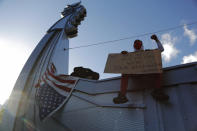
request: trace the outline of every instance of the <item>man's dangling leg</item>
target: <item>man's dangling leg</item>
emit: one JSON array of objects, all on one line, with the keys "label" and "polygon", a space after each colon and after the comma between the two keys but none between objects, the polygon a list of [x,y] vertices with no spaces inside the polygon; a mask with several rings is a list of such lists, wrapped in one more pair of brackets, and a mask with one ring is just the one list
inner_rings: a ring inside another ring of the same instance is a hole
[{"label": "man's dangling leg", "polygon": [[128,76],[123,74],[122,73],[121,82],[121,88],[120,93],[122,96],[126,96],[126,94],[128,86]]},{"label": "man's dangling leg", "polygon": [[152,95],[154,99],[161,101],[165,101],[169,99],[169,96],[166,94],[164,92],[162,88],[162,82],[161,84],[163,76],[162,74],[158,74],[156,75],[157,77],[155,81],[155,88],[151,94]]},{"label": "man's dangling leg", "polygon": [[114,103],[118,104],[127,102],[129,100],[126,98],[126,94],[128,86],[128,76],[124,74],[122,74],[120,87],[120,91],[118,95],[119,96],[113,99]]}]

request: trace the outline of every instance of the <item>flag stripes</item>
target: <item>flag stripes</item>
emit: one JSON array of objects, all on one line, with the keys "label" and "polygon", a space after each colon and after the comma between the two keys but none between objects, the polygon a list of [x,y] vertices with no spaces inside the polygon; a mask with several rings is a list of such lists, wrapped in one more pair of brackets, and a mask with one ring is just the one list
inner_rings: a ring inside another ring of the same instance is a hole
[{"label": "flag stripes", "polygon": [[38,82],[35,87],[37,88],[36,99],[36,101],[39,107],[39,114],[40,120],[44,120],[49,117],[64,105],[68,99],[72,92],[78,80],[78,78],[67,75],[62,74],[58,75],[54,64],[51,64],[49,69],[48,67],[42,77],[38,80]]}]

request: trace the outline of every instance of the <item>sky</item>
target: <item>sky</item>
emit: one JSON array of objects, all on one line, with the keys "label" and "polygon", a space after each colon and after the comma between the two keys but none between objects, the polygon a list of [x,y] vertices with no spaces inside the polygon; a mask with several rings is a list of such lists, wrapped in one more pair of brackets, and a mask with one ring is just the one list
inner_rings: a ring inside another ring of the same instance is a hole
[{"label": "sky", "polygon": [[[108,54],[121,52],[122,50],[133,51],[132,44],[135,39],[139,39],[143,41],[145,49],[152,49],[157,48],[156,43],[150,39],[151,33],[161,30],[182,25],[182,27],[164,32],[157,33],[157,34],[163,45],[165,50],[162,54],[162,59],[163,67],[167,67],[192,62],[197,60],[197,24],[189,25],[187,24],[190,23],[197,22],[197,0],[138,0],[81,0],[87,11],[87,16],[78,28],[79,28],[77,37],[70,39],[70,47],[82,46],[89,44],[94,44],[100,42],[125,38],[127,37],[138,36],[131,39],[124,40],[102,45],[70,50],[69,71],[70,74],[75,66],[81,66],[92,69],[94,71],[100,73],[100,79],[118,76],[120,74],[109,74],[103,73]],[[60,19],[60,13],[67,4],[78,2],[78,0],[8,0],[0,0],[0,57],[1,61],[0,68],[0,77],[1,81],[0,94],[0,104],[3,104],[10,94],[13,88],[15,82],[24,64],[35,47],[48,30],[56,21]],[[139,36],[146,33],[150,35]]]}]

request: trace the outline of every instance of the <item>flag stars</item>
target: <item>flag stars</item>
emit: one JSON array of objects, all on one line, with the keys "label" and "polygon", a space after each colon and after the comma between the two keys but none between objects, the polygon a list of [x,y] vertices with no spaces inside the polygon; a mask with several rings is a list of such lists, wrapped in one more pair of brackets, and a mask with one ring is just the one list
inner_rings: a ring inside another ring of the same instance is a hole
[{"label": "flag stars", "polygon": [[57,92],[54,88],[55,87],[52,87],[46,83],[44,83],[44,84],[40,86],[41,87],[36,90],[38,90],[36,96],[36,100],[39,106],[39,116],[41,120],[42,120],[46,118],[58,108],[63,105],[63,103],[67,100],[67,96],[62,95]]}]

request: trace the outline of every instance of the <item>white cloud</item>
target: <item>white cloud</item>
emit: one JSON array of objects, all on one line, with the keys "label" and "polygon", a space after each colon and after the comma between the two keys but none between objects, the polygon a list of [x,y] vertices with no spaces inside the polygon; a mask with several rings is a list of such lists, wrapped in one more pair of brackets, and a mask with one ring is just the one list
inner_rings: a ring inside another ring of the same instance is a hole
[{"label": "white cloud", "polygon": [[164,48],[164,53],[163,51],[162,56],[165,62],[170,62],[171,60],[171,59],[175,58],[180,51],[173,45],[176,43],[176,39],[177,39],[176,37],[172,38],[170,34],[168,33],[165,34],[164,34],[160,37],[162,37],[161,40],[162,43]]},{"label": "white cloud", "polygon": [[195,30],[190,30],[188,29],[186,23],[183,28],[184,28],[184,35],[189,37],[190,43],[192,46],[194,44],[197,39],[197,34],[193,31]]},{"label": "white cloud", "polygon": [[188,63],[197,61],[197,51],[193,54],[191,54],[187,56],[184,56],[181,63],[184,64],[184,63]]}]

